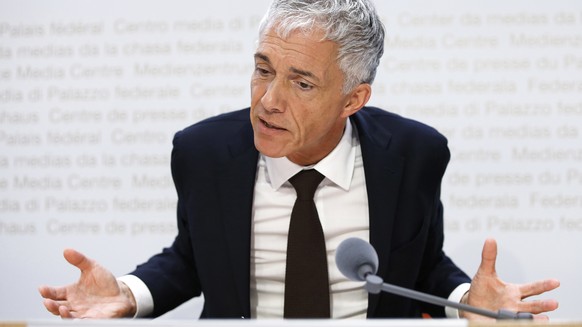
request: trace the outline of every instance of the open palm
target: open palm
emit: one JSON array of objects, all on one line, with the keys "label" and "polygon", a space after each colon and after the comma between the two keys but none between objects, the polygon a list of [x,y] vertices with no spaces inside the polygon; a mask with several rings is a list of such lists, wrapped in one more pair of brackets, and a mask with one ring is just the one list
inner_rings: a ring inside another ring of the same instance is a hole
[{"label": "open palm", "polygon": [[[482,254],[482,260],[479,268],[473,279],[467,298],[467,303],[474,306],[495,311],[502,309],[510,310],[516,312],[527,312],[535,314],[534,319],[548,320],[548,317],[542,313],[555,310],[558,306],[557,300],[541,300],[523,301],[533,295],[539,295],[552,290],[559,286],[559,281],[552,279],[543,280],[524,284],[513,284],[502,281],[497,275],[495,266],[497,255],[497,245],[494,239],[488,239],[485,243]],[[484,317],[468,313],[464,313],[464,317],[474,320],[490,319]]]},{"label": "open palm", "polygon": [[112,273],[93,260],[74,250],[68,249],[64,251],[64,258],[71,264],[80,269],[81,273],[80,279],[75,283],[66,286],[58,287],[43,286],[38,289],[44,299],[44,304],[48,311],[64,318],[116,318],[132,316],[135,311],[135,302],[129,289],[122,283],[116,280]]}]

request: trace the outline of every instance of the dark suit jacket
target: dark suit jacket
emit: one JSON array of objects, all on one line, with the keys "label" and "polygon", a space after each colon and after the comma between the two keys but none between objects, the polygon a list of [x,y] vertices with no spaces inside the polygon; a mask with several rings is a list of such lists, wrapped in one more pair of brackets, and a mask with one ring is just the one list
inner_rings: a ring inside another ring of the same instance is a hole
[{"label": "dark suit jacket", "polygon": [[[154,298],[154,316],[160,315],[202,292],[205,298],[202,317],[225,318],[250,317],[250,247],[252,203],[258,158],[247,108],[242,110],[207,119],[176,133],[172,155],[172,172],[178,195],[178,234],[173,244],[132,272],[146,283]],[[380,261],[378,274],[387,282],[447,298],[457,285],[471,280],[443,253],[443,210],[440,198],[441,180],[450,156],[446,139],[432,128],[376,108],[366,107],[351,117],[359,134],[369,200],[370,241],[378,253]],[[389,294],[369,295],[368,317],[419,317],[422,311],[442,317],[445,310]]]}]

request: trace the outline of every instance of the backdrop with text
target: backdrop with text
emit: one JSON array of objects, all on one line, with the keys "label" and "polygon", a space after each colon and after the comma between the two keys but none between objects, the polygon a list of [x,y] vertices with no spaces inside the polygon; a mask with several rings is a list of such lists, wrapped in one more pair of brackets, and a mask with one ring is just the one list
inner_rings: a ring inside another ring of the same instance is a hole
[{"label": "backdrop with text", "polygon": [[[0,0],[0,227],[0,319],[49,318],[36,289],[41,284],[60,285],[77,279],[78,272],[63,261],[62,249],[73,246],[104,264],[120,276],[171,242],[175,233],[175,194],[169,168],[172,134],[202,118],[249,106],[249,80],[252,70],[258,23],[268,5],[269,0],[192,2],[187,0],[155,1],[16,1]],[[550,294],[562,304],[551,318],[582,318],[577,302],[582,291],[582,262],[579,253],[582,238],[582,2],[570,0],[542,1],[439,1],[418,0],[412,1],[375,1],[387,29],[386,49],[369,104],[425,122],[437,128],[449,138],[452,160],[444,180],[442,198],[445,208],[446,252],[472,276],[478,267],[482,244],[488,236],[499,241],[498,271],[503,280],[525,282],[550,277],[561,279],[562,287]],[[195,300],[165,316],[171,318],[197,317],[202,299]]]}]

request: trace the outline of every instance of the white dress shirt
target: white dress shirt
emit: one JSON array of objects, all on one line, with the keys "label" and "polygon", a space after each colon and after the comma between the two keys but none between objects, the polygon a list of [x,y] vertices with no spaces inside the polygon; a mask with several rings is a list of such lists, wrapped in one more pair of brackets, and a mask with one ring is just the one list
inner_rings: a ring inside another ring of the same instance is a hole
[{"label": "white dress shirt", "polygon": [[[315,169],[325,176],[315,194],[314,198],[326,240],[331,297],[331,318],[366,318],[368,295],[363,287],[363,282],[349,281],[340,273],[335,264],[335,251],[340,242],[349,237],[357,237],[369,242],[369,225],[368,202],[363,165],[360,146],[356,131],[348,120],[344,134],[340,142],[330,154],[313,166],[305,167],[297,165],[285,158],[272,158],[261,155],[259,157],[252,216],[251,257],[251,318],[283,318],[284,296],[284,282],[286,257],[287,235],[290,217],[296,194],[288,179],[303,169]],[[120,280],[128,285],[134,295],[138,307],[136,317],[148,316],[153,310],[153,299],[146,285],[137,277],[129,275],[120,277]],[[471,284],[462,284],[450,294],[449,300],[459,302]],[[458,317],[457,310],[446,307],[447,317]]]},{"label": "white dress shirt", "polygon": [[363,287],[363,282],[351,282],[341,274],[335,265],[335,251],[340,242],[349,237],[358,237],[368,241],[369,235],[368,203],[362,158],[356,133],[352,133],[352,125],[348,123],[341,141],[331,153],[315,165],[308,167],[303,167],[293,163],[286,158],[273,158],[260,156],[255,190],[251,244],[251,316],[259,318],[283,318],[287,234],[291,213],[297,194],[288,179],[303,169],[313,168],[325,176],[315,194],[314,199],[325,237],[331,297],[331,318],[365,318],[367,309],[368,296]]}]

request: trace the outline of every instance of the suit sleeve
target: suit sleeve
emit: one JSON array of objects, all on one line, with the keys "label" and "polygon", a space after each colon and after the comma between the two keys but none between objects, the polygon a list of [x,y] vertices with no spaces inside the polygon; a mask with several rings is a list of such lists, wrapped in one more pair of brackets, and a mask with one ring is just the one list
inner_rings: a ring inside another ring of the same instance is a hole
[{"label": "suit sleeve", "polygon": [[186,301],[201,294],[201,290],[190,238],[188,221],[184,206],[185,196],[181,183],[182,179],[180,175],[183,170],[179,165],[180,159],[180,151],[176,144],[180,134],[179,132],[174,139],[174,148],[172,152],[172,174],[178,195],[177,214],[177,221],[178,233],[172,245],[139,266],[131,274],[136,276],[144,282],[151,292],[154,304],[154,309],[152,316],[157,317],[171,310]]},{"label": "suit sleeve", "polygon": [[[470,283],[470,278],[447,256],[443,250],[444,240],[444,210],[441,198],[441,185],[443,176],[450,158],[450,154],[444,137],[440,137],[440,141],[429,156],[430,169],[435,170],[431,173],[436,180],[432,181],[436,187],[434,193],[427,237],[426,245],[416,287],[421,291],[436,295],[443,298],[448,298],[457,286],[463,283]],[[427,313],[435,317],[445,317],[444,308],[428,304],[421,304],[423,312]]]}]

